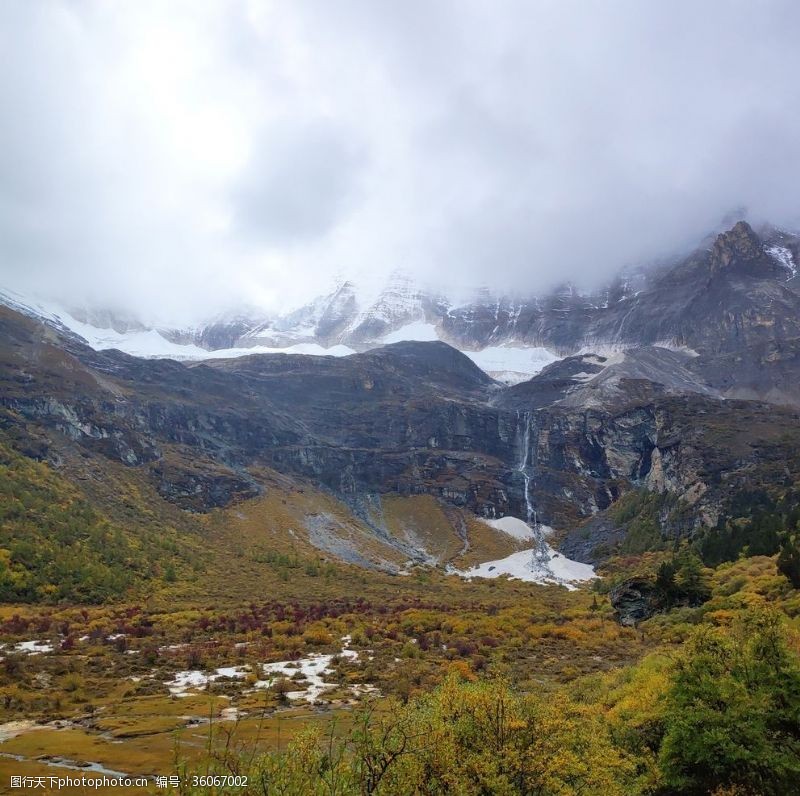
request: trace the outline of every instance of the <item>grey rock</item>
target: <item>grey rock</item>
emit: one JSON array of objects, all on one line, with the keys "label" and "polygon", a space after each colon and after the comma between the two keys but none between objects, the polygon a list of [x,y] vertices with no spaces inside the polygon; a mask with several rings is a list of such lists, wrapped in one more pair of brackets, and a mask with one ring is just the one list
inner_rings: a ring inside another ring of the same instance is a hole
[{"label": "grey rock", "polygon": [[610,601],[620,624],[635,627],[638,623],[651,617],[662,610],[659,594],[653,583],[643,578],[631,578],[613,588],[609,594]]}]

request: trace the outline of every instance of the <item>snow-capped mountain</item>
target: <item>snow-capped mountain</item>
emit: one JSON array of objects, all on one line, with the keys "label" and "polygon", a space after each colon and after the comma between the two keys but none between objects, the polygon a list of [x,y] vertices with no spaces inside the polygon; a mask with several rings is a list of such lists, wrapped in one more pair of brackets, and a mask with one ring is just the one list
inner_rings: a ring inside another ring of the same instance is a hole
[{"label": "snow-capped mountain", "polygon": [[[290,478],[307,479],[337,493],[380,540],[390,536],[372,498],[379,494],[430,495],[486,519],[518,518],[524,525],[568,528],[610,507],[629,486],[690,495],[704,523],[714,526],[732,485],[796,477],[785,465],[796,446],[800,374],[800,295],[796,288],[797,239],[760,234],[741,221],[687,258],[647,273],[622,277],[607,289],[588,295],[568,286],[533,300],[482,295],[458,307],[409,285],[396,284],[371,296],[349,284],[295,312],[266,320],[245,313],[216,319],[216,335],[237,326],[226,347],[207,348],[212,325],[180,330],[149,328],[133,319],[75,312],[7,293],[0,311],[0,364],[4,418],[33,456],[75,460],[73,446],[141,470],[167,501],[200,512],[261,495],[263,467]],[[476,575],[495,571],[547,579],[567,577],[542,534],[535,538],[536,560],[494,556]],[[582,562],[613,537],[616,526],[597,525],[588,541],[577,533],[561,553]],[[366,548],[337,546],[321,548],[352,563],[363,562]],[[183,358],[184,363],[133,358],[112,348],[147,357]],[[486,371],[521,383],[501,387]],[[765,480],[751,479],[759,467]]]},{"label": "snow-capped mountain", "polygon": [[[433,302],[421,292],[400,291],[396,282],[368,306],[357,303],[355,287],[347,282],[334,292],[286,315],[268,319],[245,314],[228,314],[192,329],[149,327],[134,319],[121,317],[107,311],[68,310],[54,303],[21,295],[11,290],[0,291],[0,303],[75,337],[96,350],[116,349],[136,357],[184,360],[224,359],[256,354],[293,354],[341,357],[400,341],[431,341],[441,339],[437,316],[425,308]],[[559,358],[542,347],[510,344],[463,351],[481,368],[494,378],[509,384],[526,380]],[[347,340],[351,346],[337,340]]]},{"label": "snow-capped mountain", "polygon": [[[79,310],[67,310],[51,302],[30,298],[8,290],[0,292],[0,303],[78,338],[96,350],[116,349],[133,356],[148,358],[167,358],[183,360],[221,359],[258,353],[292,353],[314,355],[346,356],[355,352],[346,346],[336,345],[326,348],[314,342],[299,343],[283,346],[268,346],[256,344],[248,347],[205,348],[200,345],[210,327],[188,330],[149,328],[139,323],[131,323],[121,332],[119,320],[109,312],[101,315],[88,314]],[[92,323],[81,321],[81,317],[92,318]]]},{"label": "snow-capped mountain", "polygon": [[758,343],[778,330],[786,339],[800,335],[797,264],[800,259],[800,237],[768,226],[757,233],[743,221],[730,230],[710,239],[691,256],[654,269],[625,271],[602,289],[587,294],[567,284],[543,296],[496,296],[486,289],[464,303],[454,303],[445,296],[424,290],[402,274],[395,274],[379,289],[367,290],[350,282],[341,283],[335,290],[287,313],[268,316],[254,309],[223,314],[193,328],[149,327],[138,319],[101,310],[69,309],[9,292],[0,295],[0,301],[61,329],[66,329],[97,349],[116,348],[134,356],[184,359],[219,359],[259,353],[287,353],[344,356],[394,342],[443,340],[463,352],[491,376],[507,383],[523,382],[560,357],[581,353],[616,351],[646,345],[718,355]]}]

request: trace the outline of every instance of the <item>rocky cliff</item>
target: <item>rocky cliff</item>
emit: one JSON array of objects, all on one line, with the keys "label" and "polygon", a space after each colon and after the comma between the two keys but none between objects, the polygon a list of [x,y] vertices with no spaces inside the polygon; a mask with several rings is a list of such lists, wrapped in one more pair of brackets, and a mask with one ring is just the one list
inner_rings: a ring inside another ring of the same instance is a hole
[{"label": "rocky cliff", "polygon": [[[564,543],[588,559],[598,545],[620,537],[607,512],[623,494],[638,489],[679,497],[689,519],[664,524],[664,535],[686,533],[715,524],[731,495],[745,486],[798,477],[798,339],[800,332],[800,299],[786,283],[786,269],[747,225],[738,224],[707,249],[654,279],[640,292],[619,297],[627,309],[587,307],[569,323],[583,323],[580,342],[614,333],[616,341],[639,340],[636,346],[612,353],[578,354],[556,362],[525,383],[505,388],[445,342],[398,343],[342,358],[290,355],[257,355],[192,363],[134,358],[116,351],[94,351],[68,332],[10,309],[0,309],[0,401],[3,425],[26,453],[59,465],[67,450],[110,459],[141,471],[164,498],[187,510],[204,511],[264,493],[263,468],[308,480],[355,504],[373,494],[427,495],[485,517],[512,515],[571,531]],[[673,346],[646,345],[670,334]]]}]

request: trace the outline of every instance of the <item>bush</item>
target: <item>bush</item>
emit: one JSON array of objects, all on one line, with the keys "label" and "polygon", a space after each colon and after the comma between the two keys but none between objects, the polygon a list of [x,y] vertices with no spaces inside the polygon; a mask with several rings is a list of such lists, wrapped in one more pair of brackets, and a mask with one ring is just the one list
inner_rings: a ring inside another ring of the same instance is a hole
[{"label": "bush", "polygon": [[778,571],[786,577],[791,583],[794,588],[800,589],[800,535],[793,534],[786,537],[783,542],[778,556],[777,565]]},{"label": "bush", "polygon": [[356,715],[350,732],[340,740],[333,725],[326,736],[318,726],[301,732],[285,751],[256,756],[246,753],[218,760],[219,772],[248,774],[251,782],[269,783],[269,793],[306,794],[383,794],[399,796],[422,794],[562,794],[601,793],[605,796],[620,796],[631,793],[635,766],[628,756],[614,747],[599,710],[577,705],[564,696],[546,699],[518,694],[504,681],[467,682],[454,673],[439,688],[404,705],[394,702],[377,709],[369,704]]},{"label": "bush", "polygon": [[693,640],[677,669],[667,697],[664,737],[660,752],[660,762],[667,784],[681,794],[706,794],[722,785],[768,796],[791,793],[800,779],[800,668],[796,657],[788,649],[780,618],[772,613],[751,613],[739,621],[731,632],[704,627]]}]

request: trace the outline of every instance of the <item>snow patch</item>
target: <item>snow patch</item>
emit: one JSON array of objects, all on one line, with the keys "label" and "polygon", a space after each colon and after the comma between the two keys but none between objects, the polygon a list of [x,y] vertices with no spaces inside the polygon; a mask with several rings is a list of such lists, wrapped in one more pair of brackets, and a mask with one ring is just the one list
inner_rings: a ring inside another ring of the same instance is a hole
[{"label": "snow patch", "polygon": [[593,579],[596,575],[593,566],[568,559],[544,541],[555,532],[552,528],[541,524],[533,526],[518,518],[505,517],[498,519],[481,521],[517,539],[536,542],[534,547],[514,553],[502,559],[487,561],[465,571],[451,570],[452,574],[456,574],[466,579],[475,577],[494,578],[505,575],[513,579],[542,584],[553,583],[564,586],[571,591],[577,588],[575,584]]},{"label": "snow patch", "polygon": [[315,702],[322,692],[335,687],[335,684],[325,683],[323,675],[332,673],[330,666],[333,655],[313,653],[307,657],[293,661],[283,661],[267,664],[263,664],[262,668],[265,674],[273,676],[256,684],[259,688],[269,688],[278,679],[278,675],[289,678],[295,676],[299,671],[308,684],[303,689],[287,692],[286,697],[291,700],[304,700],[308,702]]},{"label": "snow patch", "polygon": [[570,590],[576,590],[575,584],[593,579],[596,575],[592,566],[568,559],[545,543],[544,548],[547,559],[541,560],[541,548],[534,548],[514,553],[502,559],[485,562],[469,570],[456,572],[462,577],[468,579],[475,577],[494,578],[505,575],[511,578],[541,584],[554,583],[564,586]]},{"label": "snow patch", "polygon": [[560,358],[543,347],[505,346],[491,346],[479,351],[464,351],[463,353],[468,357],[479,367],[493,377],[508,384],[513,384],[528,380],[539,373],[546,367]]},{"label": "snow patch", "polygon": [[530,540],[534,535],[533,531],[525,521],[515,517],[507,516],[502,518],[487,520],[481,518],[481,521],[491,527],[519,540]]},{"label": "snow patch", "polygon": [[239,679],[245,678],[247,672],[244,667],[220,667],[210,675],[199,670],[190,670],[178,672],[172,681],[166,683],[171,694],[180,697],[188,696],[188,690],[205,687],[209,683],[224,677]]},{"label": "snow patch", "polygon": [[684,354],[692,358],[695,358],[699,356],[699,352],[685,345],[679,345],[672,341],[657,341],[651,345],[654,347],[661,348],[677,353]]},{"label": "snow patch", "polygon": [[[287,692],[286,697],[293,701],[315,702],[323,692],[337,687],[337,684],[325,682],[324,676],[334,673],[331,664],[335,656],[331,654],[313,653],[304,658],[261,664],[260,669],[265,678],[255,682],[254,689],[268,689],[282,676],[292,681],[299,674],[303,677],[297,684],[297,690]],[[238,679],[244,679],[250,671],[249,667],[243,666],[219,667],[212,673],[207,673],[200,670],[190,670],[178,672],[172,680],[166,683],[170,693],[178,697],[187,697],[190,691],[200,689],[223,677]],[[353,661],[359,658],[358,652],[349,648],[351,641],[349,635],[342,638],[343,648],[337,656]],[[355,695],[369,693],[377,689],[370,684],[354,684],[347,687]]]},{"label": "snow patch", "polygon": [[406,325],[386,335],[382,340],[382,344],[389,344],[407,341],[419,341],[423,342],[434,341],[438,341],[439,337],[435,325],[422,321],[418,321]]},{"label": "snow patch", "polygon": [[770,256],[789,271],[789,275],[787,281],[793,278],[797,275],[797,266],[794,261],[792,253],[788,248],[779,246],[772,246],[765,249]]},{"label": "snow patch", "polygon": [[[303,700],[310,703],[315,702],[323,692],[338,687],[333,683],[326,683],[323,676],[334,673],[330,666],[334,656],[330,654],[313,653],[308,656],[294,661],[281,661],[261,665],[265,675],[274,675],[256,683],[256,688],[267,688],[273,685],[279,675],[290,679],[300,672],[306,684],[298,690],[287,692],[287,699],[294,701]],[[349,649],[350,637],[346,636],[342,638],[344,645],[338,656],[355,662],[359,657],[359,652]],[[355,696],[377,691],[373,684],[351,684],[347,689]]]},{"label": "snow patch", "polygon": [[54,648],[53,644],[44,641],[36,640],[18,642],[13,649],[17,652],[33,655],[52,652]]}]

